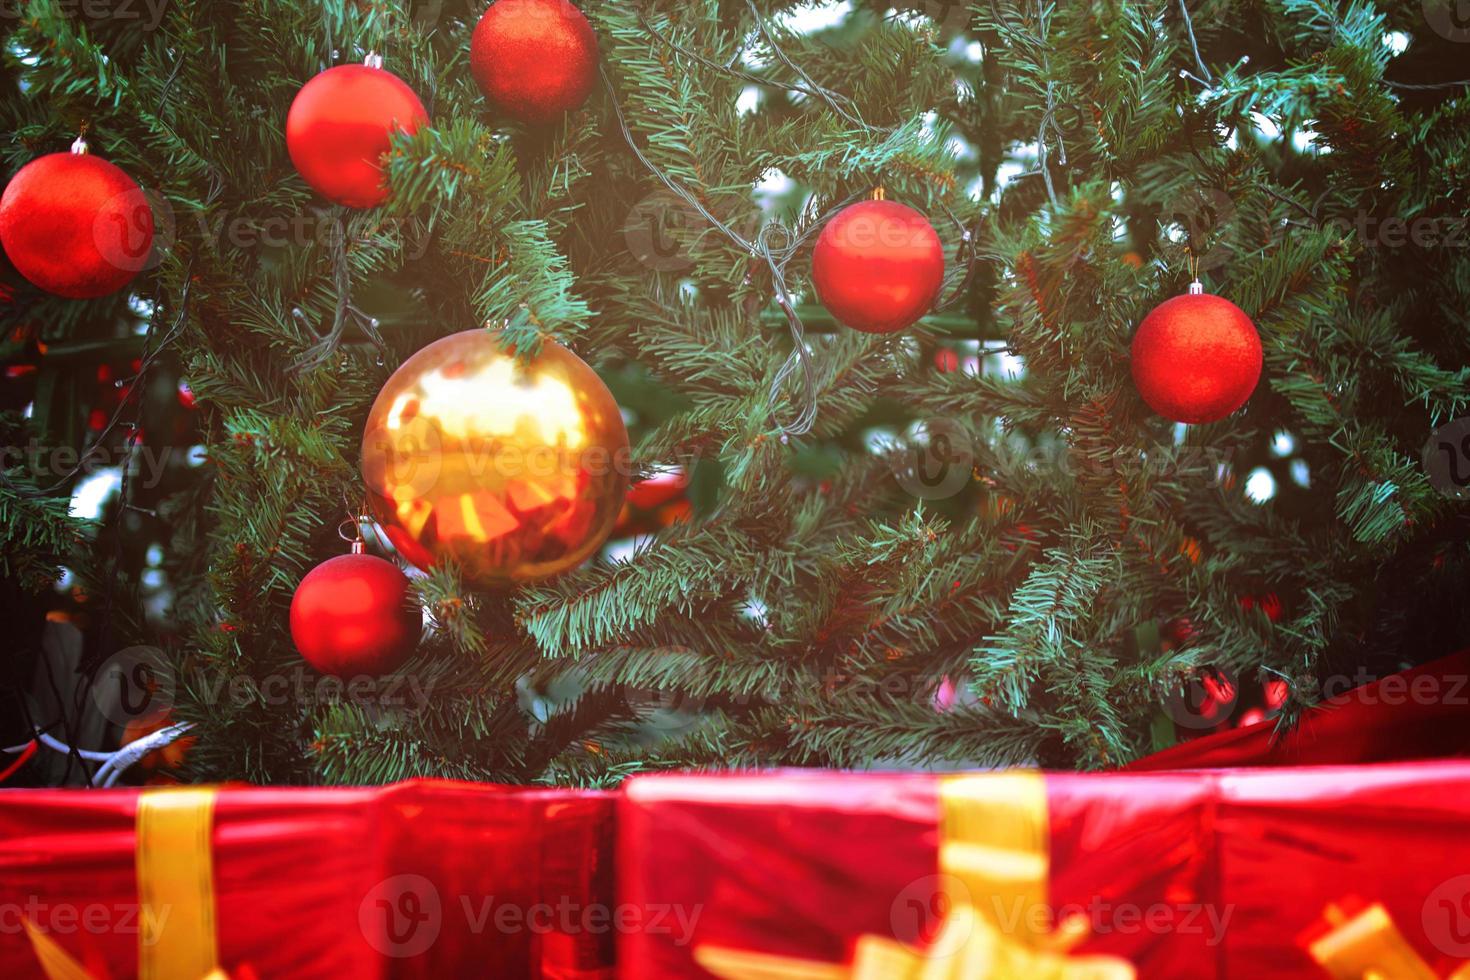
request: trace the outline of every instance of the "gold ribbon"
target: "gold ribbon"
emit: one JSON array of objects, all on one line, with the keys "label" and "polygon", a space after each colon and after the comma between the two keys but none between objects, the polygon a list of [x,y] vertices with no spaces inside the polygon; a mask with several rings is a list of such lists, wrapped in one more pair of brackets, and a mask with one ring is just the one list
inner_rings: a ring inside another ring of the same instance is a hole
[{"label": "gold ribbon", "polygon": [[1035,772],[1003,772],[940,778],[940,869],[950,909],[933,943],[920,950],[881,936],[859,937],[849,966],[708,945],[697,946],[693,955],[702,968],[726,980],[1134,980],[1137,971],[1125,960],[1108,956],[1070,956],[1068,952],[1087,936],[1085,919],[1068,920],[1054,933],[1036,932],[1037,910],[1046,905],[1049,874],[1049,826],[1044,776]]},{"label": "gold ribbon", "polygon": [[36,927],[28,918],[23,918],[22,923],[44,973],[49,980],[93,980],[84,967],[47,934]]},{"label": "gold ribbon", "polygon": [[[225,977],[218,964],[211,834],[217,789],[210,787],[170,787],[144,790],[140,796],[135,820],[136,834],[135,864],[140,908],[139,923],[138,977],[142,980],[195,980]],[[92,980],[82,963],[27,920],[23,923],[47,980]]]},{"label": "gold ribbon", "polygon": [[[1350,917],[1338,906],[1329,906],[1322,917],[1330,928],[1325,934],[1307,944],[1308,953],[1334,980],[1440,980],[1439,976],[1406,939],[1382,904],[1375,904]],[[1448,980],[1470,980],[1470,964],[1465,964],[1450,974]]]}]

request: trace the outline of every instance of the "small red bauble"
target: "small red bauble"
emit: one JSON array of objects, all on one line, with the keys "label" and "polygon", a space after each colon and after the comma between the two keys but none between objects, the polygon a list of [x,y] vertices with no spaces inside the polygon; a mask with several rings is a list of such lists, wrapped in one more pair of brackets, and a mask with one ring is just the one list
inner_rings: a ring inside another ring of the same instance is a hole
[{"label": "small red bauble", "polygon": [[286,122],[286,142],[291,161],[310,187],[334,202],[358,209],[380,205],[389,195],[381,159],[390,151],[390,135],[399,130],[412,134],[428,122],[428,115],[421,101],[407,84],[389,71],[370,65],[341,65],[322,72],[307,82],[294,98]]},{"label": "small red bauble", "polygon": [[1138,391],[1156,413],[1173,421],[1192,424],[1219,421],[1237,410],[1249,399],[1259,380],[1263,362],[1262,344],[1253,322],[1240,308],[1224,298],[1197,292],[1193,286],[1190,294],[1164,301],[1145,318],[1132,341],[1132,372]]},{"label": "small red bauble", "polygon": [[409,580],[395,563],[367,554],[354,553],[331,558],[312,569],[297,587],[290,608],[290,629],[297,651],[320,673],[340,676],[384,674],[398,668],[413,651],[421,631],[422,613],[411,598]]},{"label": "small red bauble", "polygon": [[115,165],[83,152],[80,142],[77,151],[45,155],[24,166],[9,182],[0,201],[0,242],[13,265],[26,279],[50,293],[73,299],[90,299],[113,293],[127,284],[147,263],[154,238],[154,220],[148,201],[139,185]]},{"label": "small red bauble", "polygon": [[595,83],[598,61],[597,38],[587,18],[568,0],[496,0],[484,13],[473,32],[470,54],[470,68],[482,92],[498,109],[519,120],[531,123],[547,122],[584,103]]},{"label": "small red bauble", "polygon": [[854,204],[837,213],[824,227],[814,251],[812,272],[814,285],[821,302],[837,320],[854,329],[871,333],[890,333],[909,327],[928,311],[941,289],[946,265],[940,240],[930,222],[919,212],[893,201],[873,200]]}]

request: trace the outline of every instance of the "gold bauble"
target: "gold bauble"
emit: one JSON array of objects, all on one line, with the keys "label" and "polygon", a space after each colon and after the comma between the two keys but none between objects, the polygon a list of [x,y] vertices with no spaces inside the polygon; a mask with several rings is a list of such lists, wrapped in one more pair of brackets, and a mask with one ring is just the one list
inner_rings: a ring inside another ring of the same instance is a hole
[{"label": "gold bauble", "polygon": [[454,559],[468,579],[485,587],[540,580],[575,567],[591,556],[608,537],[620,512],[629,479],[629,441],[618,405],[598,375],[569,349],[547,340],[533,359],[521,360],[501,347],[496,333],[481,328],[444,337],[414,354],[394,372],[374,402],[364,430],[361,462],[371,511],[401,555],[423,569],[442,559]]}]

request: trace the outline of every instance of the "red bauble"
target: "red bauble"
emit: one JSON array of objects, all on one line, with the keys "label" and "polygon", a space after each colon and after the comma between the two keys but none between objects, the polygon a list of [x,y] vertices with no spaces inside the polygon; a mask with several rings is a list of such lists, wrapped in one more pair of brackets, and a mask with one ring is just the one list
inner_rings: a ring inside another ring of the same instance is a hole
[{"label": "red bauble", "polygon": [[690,480],[688,472],[681,467],[676,467],[633,483],[627,492],[626,504],[637,509],[651,510],[687,496]]},{"label": "red bauble", "polygon": [[1241,309],[1222,297],[1193,292],[1165,301],[1145,318],[1132,341],[1132,372],[1139,392],[1152,409],[1169,420],[1186,423],[1206,423],[1225,418],[1246,403],[1257,385],[1263,366],[1262,344],[1252,321]]},{"label": "red bauble", "polygon": [[398,129],[411,134],[428,123],[428,115],[421,101],[407,84],[389,71],[367,65],[341,65],[319,73],[302,87],[291,105],[286,122],[286,144],[294,166],[311,187],[331,201],[358,209],[380,205],[389,195],[381,159],[390,151],[390,137]]},{"label": "red bauble", "polygon": [[867,333],[891,333],[911,326],[928,311],[942,288],[945,266],[942,244],[933,227],[921,213],[899,203],[873,199],[844,208],[825,225],[814,251],[812,271],[814,286],[823,305],[841,323]]},{"label": "red bauble", "polygon": [[593,87],[597,75],[598,49],[596,36],[585,16],[568,0],[496,0],[484,13],[472,34],[470,68],[482,92],[498,109],[519,120],[531,123],[547,122],[583,104]]},{"label": "red bauble", "polygon": [[319,672],[339,676],[384,674],[397,668],[412,653],[421,632],[422,613],[411,597],[409,581],[395,563],[365,554],[348,554],[331,558],[311,570],[298,585],[290,607],[290,629],[297,651]]},{"label": "red bauble", "polygon": [[115,165],[82,152],[48,154],[27,164],[9,182],[0,201],[0,240],[9,259],[26,279],[48,292],[74,299],[90,299],[113,293],[127,284],[148,262],[154,235],[154,219],[148,201],[139,185]]}]

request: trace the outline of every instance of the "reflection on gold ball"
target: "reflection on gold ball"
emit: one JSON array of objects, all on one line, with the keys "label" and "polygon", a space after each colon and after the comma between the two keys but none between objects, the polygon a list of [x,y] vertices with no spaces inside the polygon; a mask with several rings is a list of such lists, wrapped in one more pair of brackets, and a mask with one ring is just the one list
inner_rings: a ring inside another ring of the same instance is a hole
[{"label": "reflection on gold ball", "polygon": [[570,350],[548,340],[533,359],[522,361],[500,348],[496,334],[481,328],[444,337],[414,354],[390,377],[371,409],[363,436],[362,465],[370,509],[403,557],[423,568],[452,557],[468,579],[484,587],[541,580],[580,565],[608,538],[620,511],[629,479],[629,440],[617,403],[596,373]]}]

